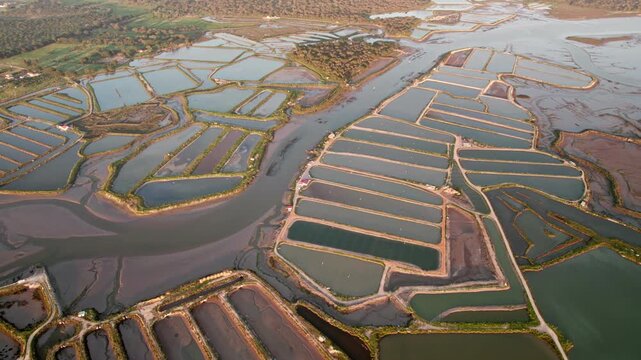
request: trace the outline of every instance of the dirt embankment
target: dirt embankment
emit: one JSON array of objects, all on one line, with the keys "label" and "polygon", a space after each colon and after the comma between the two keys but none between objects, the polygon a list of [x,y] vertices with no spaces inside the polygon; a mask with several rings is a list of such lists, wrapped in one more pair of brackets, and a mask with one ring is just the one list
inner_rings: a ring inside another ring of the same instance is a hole
[{"label": "dirt embankment", "polygon": [[[641,140],[611,135],[595,131],[587,131],[579,134],[571,133],[562,133],[560,140],[556,145],[559,151],[564,153],[587,170],[590,183],[591,201],[596,201],[607,207],[607,199],[603,196],[609,196],[615,208],[610,210],[641,218],[641,169],[638,165],[641,161]],[[603,176],[610,182],[609,188],[605,188],[598,183]],[[602,194],[605,190],[608,194]]]}]

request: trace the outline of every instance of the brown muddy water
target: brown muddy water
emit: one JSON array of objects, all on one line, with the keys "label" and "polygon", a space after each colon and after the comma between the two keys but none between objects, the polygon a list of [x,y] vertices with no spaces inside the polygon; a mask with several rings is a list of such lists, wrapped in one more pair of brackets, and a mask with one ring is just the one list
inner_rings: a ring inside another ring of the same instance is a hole
[{"label": "brown muddy water", "polygon": [[[7,284],[34,266],[43,266],[47,269],[64,311],[69,313],[92,307],[103,315],[115,312],[143,300],[160,294],[183,283],[229,268],[251,269],[257,272],[289,300],[305,299],[346,323],[365,325],[405,325],[410,317],[390,301],[346,315],[326,307],[323,300],[305,293],[268,266],[264,249],[269,247],[276,226],[283,217],[283,198],[307,158],[307,150],[312,149],[326,135],[368,113],[382,101],[400,90],[431,68],[441,56],[451,50],[473,46],[490,47],[543,58],[569,65],[575,62],[586,71],[602,77],[602,87],[583,93],[582,103],[591,103],[594,96],[604,96],[604,104],[613,99],[609,107],[588,107],[586,111],[596,120],[588,123],[582,113],[575,115],[570,111],[560,119],[548,120],[548,131],[558,128],[598,127],[609,119],[616,119],[624,133],[639,134],[639,129],[625,118],[638,118],[641,111],[628,103],[626,115],[618,112],[616,104],[632,97],[620,97],[617,92],[639,95],[639,90],[631,86],[611,83],[615,81],[630,83],[625,77],[607,72],[566,39],[570,36],[591,36],[599,28],[622,33],[632,33],[641,28],[641,18],[570,21],[551,20],[540,14],[524,10],[520,18],[494,28],[472,33],[438,34],[422,45],[403,40],[403,46],[414,48],[415,53],[404,58],[390,70],[345,95],[344,100],[325,110],[305,116],[294,116],[290,122],[277,132],[265,155],[260,172],[253,184],[242,193],[228,200],[144,217],[133,217],[96,194],[107,175],[107,164],[126,155],[128,150],[85,162],[73,187],[61,196],[30,196],[0,195],[0,278]],[[535,85],[516,84],[528,88],[528,98],[518,99],[526,106],[545,96]],[[9,215],[18,211],[24,215],[7,220]],[[565,90],[556,99],[572,92]]]}]

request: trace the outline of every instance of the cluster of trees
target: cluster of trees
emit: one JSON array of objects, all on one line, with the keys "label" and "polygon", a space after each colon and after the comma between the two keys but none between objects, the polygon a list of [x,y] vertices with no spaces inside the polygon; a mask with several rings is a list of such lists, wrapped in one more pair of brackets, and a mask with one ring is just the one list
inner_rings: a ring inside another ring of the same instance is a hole
[{"label": "cluster of trees", "polygon": [[410,34],[417,27],[421,21],[414,17],[400,17],[396,18],[377,19],[375,22],[383,27],[385,31],[388,35],[397,36],[406,36]]},{"label": "cluster of trees", "polygon": [[397,42],[376,42],[372,44],[361,40],[353,41],[345,39],[338,39],[340,40],[327,41],[305,45],[298,45],[292,53],[294,59],[310,65],[325,74],[348,82],[361,72],[366,69],[376,60],[381,57],[390,55],[395,50],[399,48]]},{"label": "cluster of trees", "polygon": [[111,132],[124,133],[145,134],[159,129],[163,119],[167,118],[171,113],[163,107],[154,105],[137,105],[100,114],[93,114],[78,121],[74,124],[81,130],[86,133],[85,138],[94,138]]},{"label": "cluster of trees", "polygon": [[126,0],[131,3],[154,6],[154,15],[169,18],[190,15],[202,16],[207,15],[219,16],[223,15],[240,16],[250,16],[254,15],[263,16],[302,17],[329,19],[360,19],[375,13],[391,11],[403,11],[423,8],[430,0],[398,0],[394,1],[384,0],[214,0]]},{"label": "cluster of trees", "polygon": [[104,27],[121,19],[113,15],[109,8],[93,5],[64,5],[45,0],[39,0],[26,6],[17,8],[0,17],[0,57],[6,57],[35,49],[54,42],[61,37],[80,37],[89,35],[92,29]]},{"label": "cluster of trees", "polygon": [[100,31],[96,31],[95,35],[83,42],[89,45],[100,45],[104,46],[100,52],[102,58],[119,54],[129,57],[133,56],[140,50],[151,52],[164,48],[169,48],[183,44],[190,43],[202,36],[202,30],[196,26],[180,26],[165,29],[145,27],[126,28],[118,24],[114,24],[107,29]]},{"label": "cluster of trees", "polygon": [[641,10],[641,0],[566,0],[571,5],[588,7],[601,8],[610,10],[621,11],[636,11]]}]

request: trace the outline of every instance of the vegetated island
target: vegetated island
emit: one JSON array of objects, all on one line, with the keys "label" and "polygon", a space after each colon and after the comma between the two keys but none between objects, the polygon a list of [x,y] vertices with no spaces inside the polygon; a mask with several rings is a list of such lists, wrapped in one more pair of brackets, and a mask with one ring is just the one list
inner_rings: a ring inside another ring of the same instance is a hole
[{"label": "vegetated island", "polygon": [[291,55],[294,60],[307,64],[327,76],[349,83],[360,73],[366,69],[378,59],[384,57],[390,56],[395,51],[399,49],[398,43],[389,41],[379,41],[372,43],[360,40],[354,40],[341,39],[337,40],[321,42],[312,44],[298,45]]},{"label": "vegetated island", "polygon": [[420,24],[421,20],[417,18],[413,17],[397,17],[393,18],[378,19],[374,22],[381,26],[385,31],[387,35],[392,36],[409,36],[416,27]]},{"label": "vegetated island", "polygon": [[564,0],[563,2],[569,5],[575,6],[596,8],[617,11],[637,11],[641,10],[641,1],[637,0]]},{"label": "vegetated island", "polygon": [[342,20],[364,20],[368,15],[382,12],[415,10],[426,6],[430,2],[425,0],[399,0],[395,1],[379,0],[286,0],[282,1],[246,0],[218,0],[214,1],[204,0],[129,0],[130,3],[150,6],[154,7],[154,15],[169,18],[190,15],[215,14],[219,16],[268,16],[291,17]]}]

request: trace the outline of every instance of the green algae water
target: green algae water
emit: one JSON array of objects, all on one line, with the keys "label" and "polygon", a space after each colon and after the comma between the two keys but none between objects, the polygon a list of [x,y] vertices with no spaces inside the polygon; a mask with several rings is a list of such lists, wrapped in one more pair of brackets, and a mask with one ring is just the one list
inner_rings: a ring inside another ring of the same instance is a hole
[{"label": "green algae water", "polygon": [[563,334],[574,343],[574,347],[568,354],[570,359],[590,360],[605,359],[634,359],[639,357],[638,336],[641,323],[641,314],[638,310],[638,305],[641,301],[641,267],[623,258],[607,248],[599,248],[541,271],[526,274],[526,278],[531,287],[536,301],[546,321],[557,326]]},{"label": "green algae water", "polygon": [[413,335],[393,335],[384,337],[380,342],[380,350],[379,359],[384,360],[402,360],[437,359],[476,360],[486,359],[501,360],[515,359],[524,360],[542,360],[558,358],[552,347],[542,340],[530,334],[415,334]]}]

